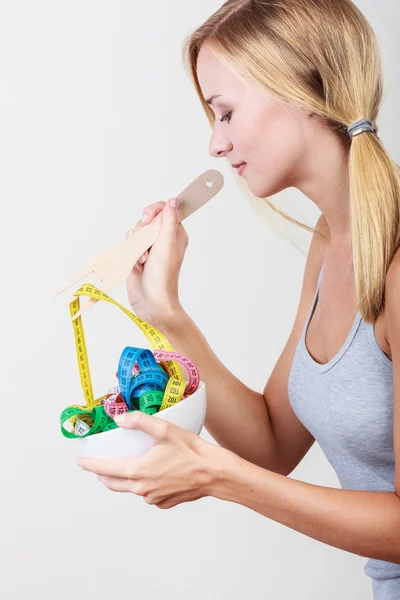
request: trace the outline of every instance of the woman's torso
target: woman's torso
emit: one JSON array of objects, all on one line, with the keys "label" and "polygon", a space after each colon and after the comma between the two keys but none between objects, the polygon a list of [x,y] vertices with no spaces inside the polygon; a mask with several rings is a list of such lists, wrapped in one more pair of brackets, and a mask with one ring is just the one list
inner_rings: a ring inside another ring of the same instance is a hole
[{"label": "woman's torso", "polygon": [[[379,316],[375,324],[365,323],[357,309],[353,268],[349,254],[344,252],[341,257],[325,255],[314,297],[292,363],[288,384],[289,399],[296,415],[317,441],[336,472],[342,488],[377,491],[394,491],[393,404],[393,373],[390,348],[387,342],[385,316],[384,310]],[[375,580],[373,585],[395,585],[400,599],[400,565],[372,559],[365,565],[365,572]]]},{"label": "woman's torso", "polygon": [[[319,363],[327,363],[342,347],[353,325],[357,311],[357,303],[354,278],[354,272],[351,259],[348,255],[348,251],[332,257],[326,252],[324,259],[323,269],[324,273],[324,281],[320,288],[318,300],[307,330],[306,343],[309,352],[315,361]],[[391,359],[391,351],[387,340],[385,314],[384,307],[374,325],[374,332],[377,343],[382,351]]]}]

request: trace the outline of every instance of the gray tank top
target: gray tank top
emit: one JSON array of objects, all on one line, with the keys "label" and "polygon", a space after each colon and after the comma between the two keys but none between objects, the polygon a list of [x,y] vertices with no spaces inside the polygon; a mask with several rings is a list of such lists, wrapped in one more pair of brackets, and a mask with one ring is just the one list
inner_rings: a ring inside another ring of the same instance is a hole
[{"label": "gray tank top", "polygon": [[[288,380],[288,392],[291,405],[297,417],[314,437],[335,471],[343,489],[378,491],[394,491],[394,476],[395,462],[393,440],[393,421],[394,407],[392,362],[380,347],[375,337],[373,324],[364,322],[358,311],[348,336],[342,347],[329,362],[322,364],[315,361],[308,351],[305,341],[307,329],[317,303],[320,284],[323,271],[322,267],[319,277],[317,289],[296,349]],[[371,577],[375,600],[400,600],[400,565],[376,559],[369,559],[364,567],[364,572]]]}]

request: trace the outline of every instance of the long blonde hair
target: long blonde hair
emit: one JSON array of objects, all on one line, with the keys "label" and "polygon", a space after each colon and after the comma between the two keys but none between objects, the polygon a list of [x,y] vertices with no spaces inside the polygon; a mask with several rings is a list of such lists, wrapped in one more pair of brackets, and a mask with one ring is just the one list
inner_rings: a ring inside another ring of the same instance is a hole
[{"label": "long blonde hair", "polygon": [[[392,258],[399,245],[400,217],[400,168],[390,157],[379,137],[376,121],[383,94],[383,78],[380,52],[376,37],[368,21],[351,0],[228,0],[198,28],[185,39],[182,48],[184,64],[191,78],[210,124],[214,128],[215,116],[202,94],[196,71],[197,58],[202,44],[208,40],[217,56],[228,66],[250,81],[263,88],[289,106],[293,104],[317,115],[349,143],[349,166],[350,218],[356,291],[360,313],[365,321],[374,323],[383,306],[386,274]],[[314,229],[295,219],[277,207],[267,198],[257,198],[247,188],[247,197],[260,215],[262,204],[292,223],[313,233]],[[370,119],[375,131],[358,134],[351,141],[346,128],[361,118]]]}]

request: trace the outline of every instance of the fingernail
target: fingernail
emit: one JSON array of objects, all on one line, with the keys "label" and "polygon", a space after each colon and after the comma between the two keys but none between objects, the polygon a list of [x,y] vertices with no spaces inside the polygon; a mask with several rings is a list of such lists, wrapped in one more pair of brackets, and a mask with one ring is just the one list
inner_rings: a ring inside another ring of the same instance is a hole
[{"label": "fingernail", "polygon": [[148,214],[146,213],[144,213],[142,217],[142,222],[141,220],[142,225],[143,225],[148,222],[149,218]]},{"label": "fingernail", "polygon": [[123,414],[117,415],[114,418],[114,420],[115,422],[120,424],[124,422],[126,418],[126,414],[124,412]]},{"label": "fingernail", "polygon": [[179,206],[179,199],[177,198],[172,198],[170,202],[170,206],[173,208],[178,208]]},{"label": "fingernail", "polygon": [[146,258],[145,252],[139,259],[139,261],[142,265],[145,262]]}]

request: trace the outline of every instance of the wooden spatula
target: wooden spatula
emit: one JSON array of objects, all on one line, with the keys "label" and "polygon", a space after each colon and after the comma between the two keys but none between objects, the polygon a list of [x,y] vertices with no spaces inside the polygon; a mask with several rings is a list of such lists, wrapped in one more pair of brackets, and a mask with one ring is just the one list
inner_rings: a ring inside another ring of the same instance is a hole
[{"label": "wooden spatula", "polygon": [[[105,248],[97,255],[71,279],[52,295],[57,296],[68,288],[93,272],[96,276],[96,280],[92,285],[97,285],[100,281],[103,283],[102,290],[105,294],[109,293],[128,277],[134,265],[142,254],[153,245],[158,235],[161,224],[161,212],[150,223],[138,231],[129,239],[125,240],[121,243]],[[208,170],[201,175],[179,194],[180,205],[179,210],[181,222],[206,203],[222,189],[224,182],[223,174],[216,170]],[[73,321],[99,301],[91,298],[85,306],[73,316]],[[68,303],[75,300],[77,296],[73,296]]]}]

